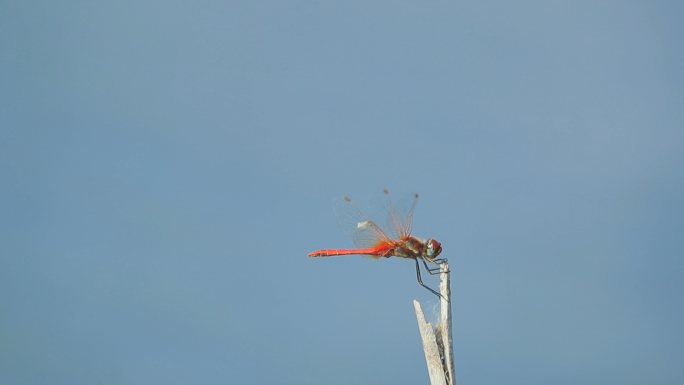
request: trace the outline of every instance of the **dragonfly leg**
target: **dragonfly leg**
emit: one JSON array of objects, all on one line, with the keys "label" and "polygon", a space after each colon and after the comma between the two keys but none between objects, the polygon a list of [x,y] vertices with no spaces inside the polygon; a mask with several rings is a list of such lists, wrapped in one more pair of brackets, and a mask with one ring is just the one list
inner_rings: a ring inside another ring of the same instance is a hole
[{"label": "dragonfly leg", "polygon": [[416,270],[418,282],[419,284],[434,294],[443,299],[445,299],[442,295],[424,284],[422,281],[420,271],[420,266],[418,262],[418,261],[417,257],[415,260],[416,266]]},{"label": "dragonfly leg", "polygon": [[430,268],[425,260],[421,258],[422,261],[425,267],[429,274],[434,275],[436,275],[440,273],[440,268],[438,267],[434,268]]},{"label": "dragonfly leg", "polygon": [[[432,275],[436,275],[440,273],[440,267],[430,268],[427,264],[425,259],[423,259],[423,264],[424,264],[427,271]],[[429,262],[439,265],[442,263],[447,262],[447,258],[442,258],[444,259],[429,260]],[[447,271],[448,274],[451,271]]]}]

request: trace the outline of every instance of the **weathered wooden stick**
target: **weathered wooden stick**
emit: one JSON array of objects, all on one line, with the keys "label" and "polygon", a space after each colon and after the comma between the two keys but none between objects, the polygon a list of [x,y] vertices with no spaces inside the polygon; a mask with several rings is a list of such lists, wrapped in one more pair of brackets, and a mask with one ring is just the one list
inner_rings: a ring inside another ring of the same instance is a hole
[{"label": "weathered wooden stick", "polygon": [[431,385],[447,385],[445,375],[439,350],[437,346],[436,338],[431,324],[426,322],[424,316],[420,303],[416,300],[413,301],[417,318],[428,369],[429,376]]},{"label": "weathered wooden stick", "polygon": [[440,329],[443,349],[444,364],[449,385],[456,385],[453,357],[452,330],[450,287],[450,273],[448,264],[445,260],[440,266],[440,292],[442,296],[441,300],[440,319]]},{"label": "weathered wooden stick", "polygon": [[440,384],[451,385],[456,385],[453,355],[451,324],[450,282],[449,277],[449,267],[446,261],[440,264],[440,320],[434,331],[432,325],[426,322],[420,304],[414,299],[414,306],[417,317],[427,363],[430,380],[432,385]]}]

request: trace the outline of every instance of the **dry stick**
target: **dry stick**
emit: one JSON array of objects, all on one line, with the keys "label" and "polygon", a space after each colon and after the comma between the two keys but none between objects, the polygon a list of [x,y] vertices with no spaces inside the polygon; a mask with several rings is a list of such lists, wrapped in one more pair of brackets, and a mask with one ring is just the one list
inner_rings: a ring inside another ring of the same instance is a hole
[{"label": "dry stick", "polygon": [[439,350],[437,346],[436,338],[431,324],[426,322],[424,316],[420,303],[416,300],[413,301],[417,318],[425,355],[428,368],[428,371],[431,385],[447,385]]},{"label": "dry stick", "polygon": [[441,339],[443,344],[443,348],[444,364],[447,374],[449,385],[456,385],[453,357],[452,330],[450,287],[450,275],[448,263],[446,261],[440,264],[440,291],[441,295],[440,324]]},{"label": "dry stick", "polygon": [[440,322],[436,328],[436,336],[431,324],[426,322],[420,304],[414,299],[414,306],[417,317],[427,363],[430,380],[432,385],[442,384],[449,385],[456,385],[454,369],[451,324],[451,316],[450,293],[449,270],[448,264],[444,261],[440,266],[440,291],[441,297]]}]

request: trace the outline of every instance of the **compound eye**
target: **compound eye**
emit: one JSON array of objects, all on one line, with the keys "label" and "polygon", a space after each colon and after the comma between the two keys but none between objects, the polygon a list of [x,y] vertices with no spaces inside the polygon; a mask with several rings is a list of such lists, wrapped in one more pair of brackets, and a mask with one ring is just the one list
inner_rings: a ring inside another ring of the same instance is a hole
[{"label": "compound eye", "polygon": [[435,240],[433,239],[428,240],[427,254],[431,259],[438,256],[441,252],[441,244]]},{"label": "compound eye", "polygon": [[432,240],[429,240],[426,244],[426,248],[425,253],[428,258],[432,259],[434,256],[435,250],[434,246],[435,246]]}]

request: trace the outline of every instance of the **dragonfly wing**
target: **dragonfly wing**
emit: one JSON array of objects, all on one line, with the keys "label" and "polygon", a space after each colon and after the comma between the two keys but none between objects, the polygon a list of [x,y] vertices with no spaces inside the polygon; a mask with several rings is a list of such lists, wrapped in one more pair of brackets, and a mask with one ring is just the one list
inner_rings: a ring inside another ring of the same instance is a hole
[{"label": "dragonfly wing", "polygon": [[383,190],[386,197],[386,201],[384,209],[387,214],[386,220],[390,233],[397,239],[411,235],[413,220],[413,213],[416,207],[418,200],[418,194],[412,194],[404,197],[395,204],[392,200],[388,190]]},{"label": "dragonfly wing", "polygon": [[394,242],[377,224],[366,217],[352,200],[346,197],[338,197],[333,202],[333,210],[343,233],[352,241],[357,248],[362,249],[366,249],[380,246],[384,244],[390,244]]}]

